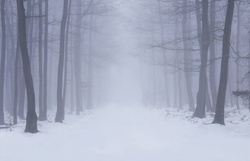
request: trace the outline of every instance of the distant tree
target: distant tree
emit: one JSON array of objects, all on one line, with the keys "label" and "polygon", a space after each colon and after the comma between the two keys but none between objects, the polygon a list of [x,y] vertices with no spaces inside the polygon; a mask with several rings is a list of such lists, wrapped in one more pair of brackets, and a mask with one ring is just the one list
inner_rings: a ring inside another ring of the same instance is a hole
[{"label": "distant tree", "polygon": [[82,96],[82,88],[80,88],[81,86],[82,78],[81,78],[82,73],[81,56],[81,35],[81,29],[82,19],[83,15],[81,14],[82,12],[82,2],[81,0],[77,0],[76,5],[77,3],[76,13],[76,17],[75,34],[76,32],[75,41],[75,46],[74,61],[75,61],[74,65],[75,83],[75,90],[76,114],[78,115],[83,111]]},{"label": "distant tree", "polygon": [[23,0],[16,0],[17,5],[18,17],[18,21],[19,39],[20,47],[23,65],[24,76],[26,88],[27,96],[27,110],[26,123],[25,132],[33,133],[37,133],[38,131],[37,126],[37,122],[38,118],[36,114],[35,107],[35,95],[34,88],[31,71],[30,62],[29,58],[27,45],[26,30],[26,25],[25,21],[26,19],[24,10]]},{"label": "distant tree", "polygon": [[189,67],[190,63],[189,59],[190,55],[189,44],[188,36],[189,28],[187,23],[188,19],[187,0],[183,0],[183,8],[182,27],[183,42],[184,50],[184,71],[186,82],[185,80],[188,96],[189,110],[192,111],[194,111],[195,107],[193,95],[192,90],[192,85],[191,81],[192,79],[190,75]]},{"label": "distant tree", "polygon": [[18,95],[18,70],[20,55],[19,57],[20,53],[19,37],[17,33],[17,40],[16,51],[15,62],[14,77],[14,97],[13,112],[13,123],[14,125],[17,124],[17,111]]},{"label": "distant tree", "polygon": [[220,78],[218,94],[217,99],[215,116],[213,121],[212,123],[218,124],[225,125],[224,118],[225,101],[227,84],[228,78],[228,66],[230,47],[230,41],[231,31],[233,16],[234,8],[234,4],[235,0],[228,0],[227,10],[225,23],[224,28],[223,40],[222,53],[221,67]]},{"label": "distant tree", "polygon": [[209,80],[212,97],[212,109],[210,109],[214,112],[215,111],[217,95],[216,79],[215,74],[216,76],[216,66],[215,61],[214,61],[216,57],[215,52],[216,54],[215,45],[215,34],[216,24],[215,19],[216,21],[215,3],[216,0],[211,0],[210,9],[210,50],[209,48],[210,54],[210,61],[211,61],[210,65],[209,76]]}]

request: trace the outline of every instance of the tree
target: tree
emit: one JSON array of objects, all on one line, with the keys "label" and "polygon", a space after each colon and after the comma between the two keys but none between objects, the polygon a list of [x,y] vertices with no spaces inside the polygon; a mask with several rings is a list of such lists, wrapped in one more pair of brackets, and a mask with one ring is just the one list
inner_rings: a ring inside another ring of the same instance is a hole
[{"label": "tree", "polygon": [[217,99],[215,116],[213,122],[211,123],[225,125],[224,118],[225,101],[227,84],[228,78],[228,64],[229,60],[230,44],[231,30],[233,17],[234,7],[234,1],[236,0],[228,0],[227,10],[225,23],[224,28],[223,41],[222,52],[221,67],[220,78],[218,94]]},{"label": "tree", "polygon": [[76,23],[75,34],[76,32],[75,41],[75,52],[74,56],[75,64],[74,68],[75,70],[74,75],[75,73],[75,90],[76,114],[79,115],[81,111],[82,113],[83,108],[82,103],[82,99],[81,76],[82,72],[81,57],[81,28],[82,16],[84,15],[81,15],[82,9],[82,5],[81,0],[77,0],[77,5],[76,12],[77,16],[76,17]]},{"label": "tree", "polygon": [[212,97],[212,111],[215,111],[216,103],[217,94],[216,81],[215,74],[216,68],[215,61],[214,61],[216,56],[215,55],[215,27],[216,29],[215,22],[216,15],[215,8],[215,0],[212,0],[210,6],[210,58],[211,64],[210,62],[209,78],[210,86]]},{"label": "tree", "polygon": [[42,120],[43,110],[43,52],[42,48],[43,32],[42,15],[42,1],[39,1],[39,28],[38,30],[39,34],[38,49],[39,53],[38,54],[39,70],[39,120],[42,121],[43,119]]},{"label": "tree", "polygon": [[[68,13],[68,0],[64,0],[63,12],[61,24],[60,31],[60,45],[59,58],[58,69],[57,86],[57,111],[56,113],[55,122],[59,122],[62,123],[64,119],[65,111],[64,107],[63,94],[63,76],[64,62],[64,58],[65,52],[64,54],[65,48],[65,34],[66,24]],[[64,83],[66,83],[65,81]]]},{"label": "tree", "polygon": [[188,41],[187,29],[189,29],[188,25],[187,24],[187,18],[188,20],[187,13],[187,0],[184,0],[183,3],[183,9],[182,26],[183,43],[184,49],[184,72],[186,81],[186,85],[188,96],[189,110],[192,111],[195,109],[194,101],[193,96],[192,90],[192,86],[190,74],[189,67],[189,58],[190,52],[188,44],[189,44]]},{"label": "tree", "polygon": [[37,120],[38,120],[35,109],[35,95],[34,88],[31,71],[30,62],[28,53],[27,42],[26,33],[25,14],[24,10],[25,11],[23,3],[23,0],[16,0],[17,5],[18,17],[18,21],[19,39],[20,47],[23,65],[24,76],[26,88],[27,96],[27,110],[26,123],[25,132],[33,133],[37,133],[38,132],[37,125]]},{"label": "tree", "polygon": [[207,85],[207,74],[206,70],[207,64],[207,59],[209,43],[209,33],[208,14],[208,0],[202,0],[202,29],[201,48],[201,62],[199,78],[199,89],[197,95],[197,103],[195,111],[193,115],[193,117],[204,118],[205,116],[205,112]]},{"label": "tree", "polygon": [[1,54],[1,60],[0,77],[0,125],[1,125],[5,124],[4,117],[4,88],[5,70],[5,66],[6,48],[6,34],[5,17],[5,0],[2,0],[1,3],[1,18],[2,36],[2,44],[1,49],[2,47]]},{"label": "tree", "polygon": [[48,22],[49,24],[48,19],[48,8],[49,8],[48,4],[48,0],[45,0],[45,20],[44,25],[45,23],[44,28],[45,28],[44,31],[44,57],[43,80],[43,108],[42,115],[41,119],[43,120],[47,120],[47,105],[48,107],[47,98],[48,97],[47,95],[48,91],[47,93],[48,84],[47,86],[48,82],[47,84],[48,81],[47,76],[48,78],[47,74],[48,70]]}]

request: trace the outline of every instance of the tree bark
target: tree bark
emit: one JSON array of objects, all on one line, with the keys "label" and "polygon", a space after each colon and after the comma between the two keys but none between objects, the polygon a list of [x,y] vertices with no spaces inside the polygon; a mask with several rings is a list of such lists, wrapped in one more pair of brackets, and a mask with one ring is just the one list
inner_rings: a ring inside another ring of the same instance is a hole
[{"label": "tree bark", "polygon": [[216,78],[216,68],[215,57],[216,59],[215,50],[215,20],[216,16],[215,7],[215,0],[211,0],[210,11],[210,59],[211,63],[210,64],[210,70],[209,78],[210,86],[212,97],[212,109],[211,107],[212,112],[215,112],[216,101],[217,97]]},{"label": "tree bark", "polygon": [[65,47],[65,59],[64,74],[64,82],[65,82],[63,86],[63,97],[64,105],[65,107],[66,99],[67,87],[67,83],[68,67],[68,49],[69,43],[68,45],[69,37],[69,31],[70,21],[71,7],[71,3],[72,1],[70,0],[69,3],[68,16],[66,30]]},{"label": "tree bark", "polygon": [[4,89],[5,71],[5,66],[6,48],[6,32],[5,15],[5,0],[1,0],[1,18],[2,36],[2,44],[1,49],[2,47],[1,54],[1,60],[0,77],[0,125],[1,125],[5,124],[4,117]]},{"label": "tree bark", "polygon": [[76,107],[76,114],[78,115],[83,111],[82,98],[82,83],[81,85],[82,80],[81,76],[82,70],[81,72],[82,67],[81,62],[81,24],[82,20],[81,11],[82,13],[81,7],[82,5],[81,0],[77,0],[77,7],[76,12],[77,16],[76,21],[76,26],[75,30],[76,34],[75,41],[75,58],[74,56],[75,63],[75,67],[74,65],[75,71],[75,89]]},{"label": "tree bark", "polygon": [[[66,24],[68,13],[68,0],[64,0],[63,12],[61,24],[60,31],[60,43],[59,60],[58,69],[57,86],[57,110],[55,120],[55,122],[59,122],[62,123],[64,119],[65,111],[64,103],[63,98],[63,74],[64,64],[64,60],[65,52],[64,54],[65,48],[65,32]],[[66,83],[65,81],[64,83]]]},{"label": "tree bark", "polygon": [[207,62],[208,49],[209,43],[209,29],[208,24],[209,26],[208,19],[208,0],[202,0],[202,30],[201,49],[201,62],[199,78],[199,89],[197,95],[197,103],[195,111],[193,115],[193,117],[204,118],[205,116],[206,97],[207,87],[207,76],[206,72]]},{"label": "tree bark", "polygon": [[220,78],[218,94],[217,99],[215,116],[213,122],[211,123],[216,123],[218,124],[225,125],[224,118],[225,101],[227,84],[228,78],[228,67],[230,48],[230,41],[232,22],[233,18],[234,6],[234,0],[228,0],[228,3],[226,17],[224,30],[223,39],[222,55],[221,66]]},{"label": "tree bark", "polygon": [[22,58],[24,75],[26,87],[27,95],[27,112],[26,123],[25,132],[33,133],[37,133],[38,132],[37,125],[37,118],[38,120],[35,110],[35,97],[34,88],[31,71],[30,63],[28,53],[27,43],[26,34],[25,14],[24,9],[23,0],[16,0],[17,4],[18,16],[18,22],[19,36],[19,40]]},{"label": "tree bark", "polygon": [[[240,39],[241,31],[240,33],[241,29],[240,30],[241,26],[241,22],[240,9],[240,0],[238,4],[237,2],[237,34],[236,49],[237,54],[236,67],[236,74],[237,80],[236,84],[237,88],[236,90],[239,91],[240,77],[239,65],[240,51]],[[237,98],[236,96],[236,105],[238,110],[240,109],[239,100],[238,96]]]},{"label": "tree bark", "polygon": [[19,41],[19,37],[17,33],[17,40],[16,51],[15,62],[14,77],[14,97],[13,112],[13,125],[16,125],[17,123],[17,109],[18,93],[18,72],[19,60],[20,48]]},{"label": "tree bark", "polygon": [[45,0],[45,14],[44,31],[44,60],[43,77],[43,107],[42,116],[41,120],[47,120],[47,115],[48,101],[47,103],[48,94],[47,90],[48,86],[48,55],[48,22],[48,8],[49,8],[48,4],[48,0]]},{"label": "tree bark", "polygon": [[39,70],[39,120],[42,121],[43,119],[42,120],[43,110],[43,51],[42,49],[43,45],[42,47],[43,41],[42,43],[43,37],[42,39],[43,34],[43,30],[42,27],[43,29],[42,18],[42,1],[39,1],[39,31],[39,37],[38,50],[38,54]]}]

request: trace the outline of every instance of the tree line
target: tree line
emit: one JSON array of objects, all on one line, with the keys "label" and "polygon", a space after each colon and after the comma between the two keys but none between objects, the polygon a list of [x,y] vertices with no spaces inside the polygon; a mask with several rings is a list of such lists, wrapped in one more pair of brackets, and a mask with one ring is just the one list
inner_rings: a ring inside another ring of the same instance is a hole
[{"label": "tree line", "polygon": [[[97,22],[98,16],[103,15],[111,9],[112,3],[107,1],[85,0],[66,0],[60,1],[38,0],[9,0],[11,1],[1,0],[1,57],[0,80],[0,125],[12,124],[13,125],[17,124],[20,119],[26,119],[26,123],[25,132],[38,133],[37,121],[44,121],[48,120],[48,110],[56,110],[55,122],[63,123],[66,111],[74,112],[78,115],[83,112],[84,108],[89,109],[93,108],[92,97],[92,88],[93,63],[94,59],[93,50],[93,45],[94,27]],[[84,76],[82,74],[84,69],[88,69]],[[65,104],[70,104],[69,108],[65,109]],[[6,116],[10,115],[12,119],[8,120]],[[83,100],[85,94],[87,99]],[[35,112],[38,107],[38,114]],[[58,11],[52,9],[58,8]]]}]

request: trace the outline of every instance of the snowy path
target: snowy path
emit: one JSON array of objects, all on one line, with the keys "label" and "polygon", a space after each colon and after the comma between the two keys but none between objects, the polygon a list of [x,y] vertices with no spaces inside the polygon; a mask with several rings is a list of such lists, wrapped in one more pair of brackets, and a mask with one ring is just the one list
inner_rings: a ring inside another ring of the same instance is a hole
[{"label": "snowy path", "polygon": [[22,128],[16,129],[11,133],[4,130],[0,131],[0,161],[94,161],[223,161],[249,161],[250,135],[245,132],[239,133],[233,132],[230,128],[213,125],[206,126],[206,125],[193,124],[179,119],[164,117],[163,111],[159,110],[148,110],[137,108],[111,108],[111,107],[93,111],[93,113],[80,119],[73,117],[68,119],[68,121],[64,124],[47,123],[40,126],[41,133],[35,135],[22,133]]}]

